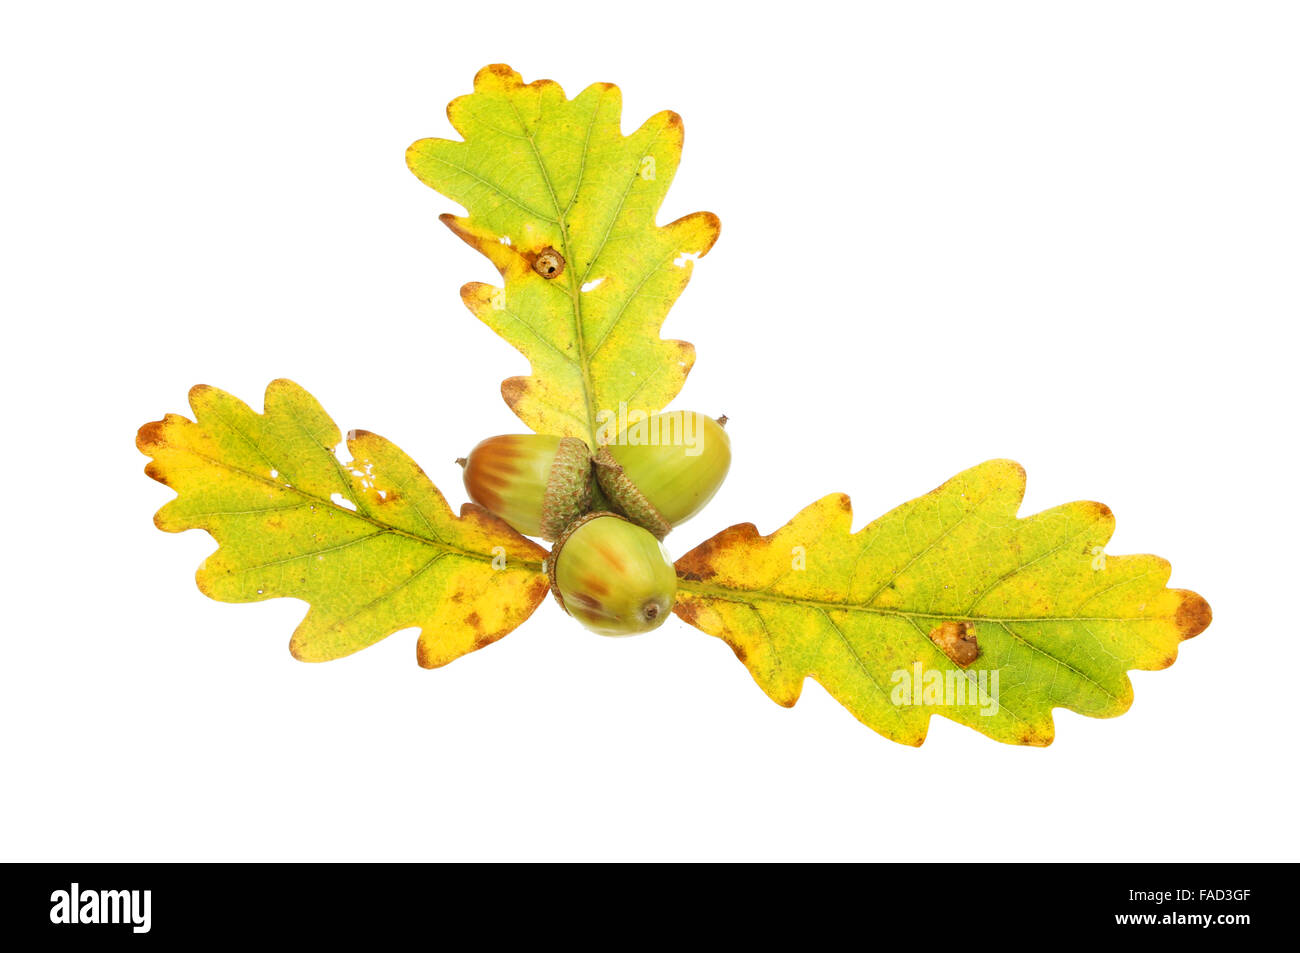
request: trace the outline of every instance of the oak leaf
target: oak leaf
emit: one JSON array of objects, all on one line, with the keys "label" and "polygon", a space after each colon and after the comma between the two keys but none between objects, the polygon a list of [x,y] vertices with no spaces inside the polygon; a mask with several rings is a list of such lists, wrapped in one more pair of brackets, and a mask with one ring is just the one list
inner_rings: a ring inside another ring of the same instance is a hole
[{"label": "oak leaf", "polygon": [[928,494],[899,507],[853,534],[848,496],[833,493],[806,508],[773,534],[761,537],[752,523],[732,526],[678,559],[679,589],[675,612],[687,622],[727,642],[765,692],[780,705],[794,706],[806,677],[813,677],[860,720],[892,741],[921,745],[932,714],[942,715],[1004,742],[1046,746],[1054,736],[1052,709],[1060,706],[1097,718],[1123,714],[1133,697],[1127,669],[1163,669],[1174,662],[1180,641],[1198,635],[1212,619],[1208,603],[1194,592],[1165,588],[1171,566],[1159,557],[1104,555],[1115,522],[1107,506],[1090,502],[1071,503],[1024,518],[1017,517],[1025,486],[1024,471],[1012,461],[994,460],[963,472]]},{"label": "oak leaf", "polygon": [[544,597],[549,587],[542,565],[546,552],[481,507],[466,503],[458,518],[420,468],[395,445],[373,433],[353,430],[346,439],[351,460],[345,463],[334,453],[342,434],[313,397],[291,381],[277,380],[267,388],[264,415],[218,389],[199,385],[189,392],[195,421],[173,413],[140,428],[136,446],[152,459],[145,473],[180,494],[156,513],[155,525],[171,533],[198,527],[211,533],[220,546],[197,571],[198,588],[210,597],[224,602],[250,602],[285,596],[306,600],[311,607],[289,642],[292,654],[303,661],[322,661],[349,655],[405,627],[421,627],[416,654],[420,665],[434,668],[503,637],[527,618]]},{"label": "oak leaf", "polygon": [[463,142],[432,138],[415,142],[407,152],[407,164],[420,180],[465,207],[469,215],[440,217],[459,236],[490,259],[504,277],[504,288],[470,282],[460,292],[468,309],[531,360],[532,374],[505,380],[501,391],[508,405],[535,432],[582,438],[594,449],[600,442],[605,423],[625,404],[629,411],[658,412],[678,394],[694,361],[693,345],[659,337],[663,319],[691,276],[692,260],[707,253],[718,236],[719,220],[711,213],[693,213],[660,228],[654,219],[679,163],[683,138],[682,119],[672,111],[659,112],[626,138],[620,131],[621,95],[616,86],[596,83],[569,101],[559,85],[546,79],[525,84],[511,67],[493,64],[476,74],[473,93],[452,101],[446,113]]}]

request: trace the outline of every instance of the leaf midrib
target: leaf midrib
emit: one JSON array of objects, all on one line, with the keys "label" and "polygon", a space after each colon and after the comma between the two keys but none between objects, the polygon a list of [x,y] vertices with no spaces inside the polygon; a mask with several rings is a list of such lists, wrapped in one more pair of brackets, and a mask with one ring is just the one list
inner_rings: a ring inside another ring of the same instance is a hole
[{"label": "leaf midrib", "polygon": [[[521,116],[513,98],[508,98],[511,109],[528,144],[547,189],[555,212],[555,221],[560,231],[560,252],[566,265],[567,281],[567,294],[570,299],[574,318],[575,345],[577,350],[576,362],[582,377],[583,400],[587,421],[587,442],[594,451],[596,444],[596,418],[594,390],[586,347],[580,289],[576,283],[577,277],[576,262],[572,261],[567,220],[568,208],[562,209],[548,169],[538,148],[532,132]],[[584,146],[583,160],[573,194],[575,198],[581,188],[586,166],[585,156],[589,141]],[[592,115],[593,125],[599,108],[599,99]]]},{"label": "leaf midrib", "polygon": [[[1064,660],[1031,643],[1010,629],[1007,623],[1049,623],[1130,622],[1159,621],[1164,617],[1097,617],[1093,618],[1062,616],[1036,617],[997,617],[980,615],[881,609],[877,607],[798,598],[763,590],[747,592],[762,597],[759,601],[777,602],[820,613],[832,624],[861,666],[861,661],[843,633],[830,617],[829,611],[861,612],[875,615],[906,619],[928,641],[923,629],[915,623],[917,618],[994,623],[999,625],[1016,640],[1060,665],[1094,686],[1105,695],[1115,701],[1122,701],[1119,697],[1095,679]],[[713,599],[744,605],[757,613],[754,601],[729,594],[736,591],[700,585],[679,576],[677,588]],[[871,683],[880,689],[873,676]]]},{"label": "leaf midrib", "polygon": [[[191,448],[186,448],[195,456],[213,465],[266,485],[280,492],[293,493],[307,501],[330,507],[334,511],[377,527],[384,533],[391,533],[448,553],[483,562],[492,563],[494,556],[461,549],[442,540],[422,536],[367,515],[338,506],[331,500],[322,498],[293,485],[287,485],[234,465]],[[522,566],[535,572],[542,572],[542,564],[520,559]]]},{"label": "leaf midrib", "polygon": [[754,607],[755,602],[772,602],[801,607],[813,611],[838,611],[859,612],[887,617],[928,618],[944,620],[1001,623],[1031,622],[1036,623],[1056,623],[1135,622],[1160,621],[1168,617],[1151,615],[1116,617],[1045,616],[995,616],[922,610],[894,609],[792,596],[767,590],[742,590],[708,585],[678,575],[678,589],[701,597]]}]

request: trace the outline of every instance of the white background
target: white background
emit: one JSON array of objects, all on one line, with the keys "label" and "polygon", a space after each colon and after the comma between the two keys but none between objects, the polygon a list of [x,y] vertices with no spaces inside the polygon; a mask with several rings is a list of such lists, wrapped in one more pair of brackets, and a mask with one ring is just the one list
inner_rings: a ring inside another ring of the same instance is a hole
[{"label": "white background", "polygon": [[[1290,3],[522,4],[12,4],[0,23],[6,524],[0,699],[0,857],[43,860],[212,859],[1295,859],[1295,333],[1300,236],[1299,17]],[[595,80],[622,86],[625,132],[664,107],[684,115],[686,154],[659,221],[704,208],[721,215],[723,232],[663,328],[697,345],[698,361],[677,406],[730,414],[735,466],[711,508],[668,538],[675,556],[734,521],[769,531],[830,490],[852,494],[856,527],[980,460],[1010,455],[1030,471],[1025,514],[1077,498],[1106,501],[1119,519],[1110,553],[1155,552],[1173,561],[1172,585],[1203,592],[1217,618],[1168,671],[1132,674],[1137,699],[1128,715],[1101,722],[1058,710],[1056,743],[1046,750],[1009,747],[937,718],[922,749],[899,747],[861,725],[813,682],[792,711],[772,704],[724,644],[674,620],[651,636],[611,641],[586,633],[548,600],[516,634],[436,672],[417,668],[411,630],[329,665],[298,664],[286,649],[303,604],[219,605],[198,593],[192,574],[214,544],[205,533],[159,534],[150,519],[172,492],[146,478],[132,439],[139,424],[186,408],[190,384],[216,384],[260,408],[265,384],[284,375],[310,389],[341,425],[382,432],[420,461],[456,506],[465,499],[453,459],[486,435],[521,430],[497,389],[527,363],[462,308],[458,286],[497,273],[435,220],[456,206],[417,182],[402,161],[411,140],[453,135],[443,109],[491,61],[559,81],[571,96]]]}]

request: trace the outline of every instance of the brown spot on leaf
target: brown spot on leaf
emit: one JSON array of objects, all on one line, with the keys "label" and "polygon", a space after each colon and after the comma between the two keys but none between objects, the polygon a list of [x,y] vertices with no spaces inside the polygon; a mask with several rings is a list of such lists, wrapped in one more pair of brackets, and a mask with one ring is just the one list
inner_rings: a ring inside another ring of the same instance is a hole
[{"label": "brown spot on leaf", "polygon": [[564,272],[566,262],[560,252],[551,246],[547,246],[538,252],[532,263],[533,270],[545,279],[550,280],[557,278]]},{"label": "brown spot on leaf", "polygon": [[1201,633],[1212,622],[1212,614],[1211,609],[1207,601],[1197,593],[1189,591],[1184,591],[1184,597],[1176,612],[1175,621],[1182,639],[1189,639]]},{"label": "brown spot on leaf", "polygon": [[476,611],[470,613],[465,619],[465,623],[470,627],[476,630],[482,629],[482,619]]},{"label": "brown spot on leaf", "polygon": [[[528,597],[528,601],[532,603],[534,607],[544,598],[549,588],[549,578],[543,573],[532,581],[529,586]],[[545,555],[545,551],[540,549],[540,547],[536,547],[539,553]]]},{"label": "brown spot on leaf", "polygon": [[673,608],[675,614],[689,624],[698,627],[699,606],[694,600],[678,600]]},{"label": "brown spot on leaf", "polygon": [[954,662],[964,668],[968,666],[975,660],[979,653],[978,643],[974,631],[974,623],[967,621],[960,622],[948,620],[933,629],[929,634],[929,638]]},{"label": "brown spot on leaf", "polygon": [[736,642],[727,639],[726,642],[733,651],[736,657],[742,664],[746,663],[747,657],[747,652],[745,648]]}]

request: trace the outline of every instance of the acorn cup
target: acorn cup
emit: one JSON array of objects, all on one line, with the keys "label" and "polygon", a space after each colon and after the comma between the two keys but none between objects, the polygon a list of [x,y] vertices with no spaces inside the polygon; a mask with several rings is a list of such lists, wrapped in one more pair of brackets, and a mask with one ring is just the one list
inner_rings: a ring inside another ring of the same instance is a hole
[{"label": "acorn cup", "polygon": [[468,457],[457,461],[464,467],[464,483],[470,498],[503,519],[521,534],[553,541],[558,539],[574,520],[590,509],[594,484],[590,454],[585,442],[577,438],[529,434],[497,436],[485,439],[472,450]]},{"label": "acorn cup", "polygon": [[727,418],[712,419],[700,413],[686,411],[661,414],[627,428],[594,455],[598,484],[615,509],[662,540],[671,529],[699,512],[712,498],[726,477],[731,461],[730,440],[723,427]]},{"label": "acorn cup", "polygon": [[661,625],[671,612],[677,585],[676,571],[661,542],[644,529],[616,514],[596,511],[579,519],[556,544],[547,565],[553,592],[564,610],[593,632],[609,636],[624,636],[650,631]]}]

